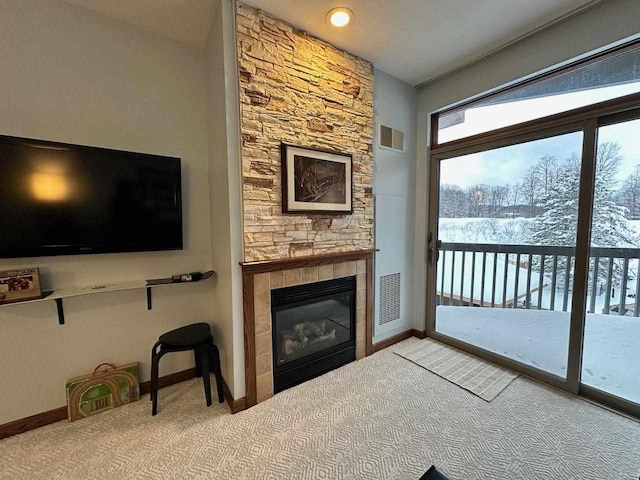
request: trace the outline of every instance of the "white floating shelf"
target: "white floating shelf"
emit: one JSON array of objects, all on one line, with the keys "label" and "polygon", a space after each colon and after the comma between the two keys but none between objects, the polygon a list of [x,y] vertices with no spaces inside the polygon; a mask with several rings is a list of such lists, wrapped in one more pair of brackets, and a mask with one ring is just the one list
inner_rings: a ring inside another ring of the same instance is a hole
[{"label": "white floating shelf", "polygon": [[5,307],[55,300],[58,310],[58,319],[60,324],[64,324],[64,320],[63,299],[102,293],[124,291],[138,289],[147,289],[147,309],[152,310],[152,301],[151,290],[154,288],[167,287],[195,283],[212,279],[216,277],[215,271],[204,272],[201,280],[189,282],[173,282],[170,278],[166,279],[139,280],[110,284],[106,284],[84,287],[78,287],[54,290],[49,292],[43,292],[40,298],[15,302],[5,303],[0,303],[0,307]]}]

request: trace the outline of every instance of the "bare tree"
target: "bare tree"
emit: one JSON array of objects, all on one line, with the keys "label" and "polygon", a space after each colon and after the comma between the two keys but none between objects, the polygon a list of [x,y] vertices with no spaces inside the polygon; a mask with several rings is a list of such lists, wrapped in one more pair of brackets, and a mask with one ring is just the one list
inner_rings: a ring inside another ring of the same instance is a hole
[{"label": "bare tree", "polygon": [[458,218],[467,216],[467,201],[465,191],[459,186],[451,184],[443,184],[440,188],[440,195],[439,216],[445,218]]},{"label": "bare tree", "polygon": [[485,216],[489,199],[489,186],[484,184],[478,184],[467,187],[465,190],[468,208],[469,217],[473,217],[477,218]]},{"label": "bare tree", "polygon": [[614,176],[616,174],[623,159],[620,153],[621,147],[618,143],[612,142],[604,142],[599,144],[597,148],[596,171],[596,176],[601,175],[608,175],[613,172]]},{"label": "bare tree", "polygon": [[509,184],[505,185],[505,189],[506,205],[509,211],[512,218],[515,216],[516,207],[520,201],[522,197],[521,187],[518,183],[510,185]]},{"label": "bare tree", "polygon": [[539,198],[546,199],[552,188],[557,178],[558,172],[557,160],[555,156],[550,156],[546,155],[541,157],[536,166],[536,172],[538,176],[540,192],[539,193]]},{"label": "bare tree", "polygon": [[491,185],[493,186],[489,186],[488,196],[489,196],[488,202],[489,210],[488,215],[491,217],[500,217],[504,206],[506,205],[506,196],[507,186]]},{"label": "bare tree", "polygon": [[529,218],[533,218],[535,215],[535,211],[537,203],[537,196],[539,189],[538,187],[539,183],[539,175],[535,165],[528,168],[521,183],[521,188],[522,194],[529,208]]}]

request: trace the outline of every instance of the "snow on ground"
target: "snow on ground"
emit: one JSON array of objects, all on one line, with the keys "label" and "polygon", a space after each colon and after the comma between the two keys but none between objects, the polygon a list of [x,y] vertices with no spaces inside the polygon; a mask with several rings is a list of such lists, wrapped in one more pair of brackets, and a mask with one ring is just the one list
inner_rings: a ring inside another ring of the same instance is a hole
[{"label": "snow on ground", "polygon": [[[512,219],[502,218],[439,218],[439,240],[443,242],[478,243],[531,244],[529,235],[533,226],[534,219],[520,217]],[[640,235],[640,220],[628,220],[629,225]]]},{"label": "snow on ground", "polygon": [[[460,307],[454,306],[437,306],[436,330],[441,333],[521,362],[561,377],[566,378],[569,333],[569,313],[565,312],[514,309]],[[640,404],[640,318],[613,315],[587,314],[582,377],[582,383]]]},{"label": "snow on ground", "polygon": [[533,219],[523,218],[513,218],[515,219],[497,218],[439,218],[439,239],[443,242],[480,243],[526,244],[533,225]]}]

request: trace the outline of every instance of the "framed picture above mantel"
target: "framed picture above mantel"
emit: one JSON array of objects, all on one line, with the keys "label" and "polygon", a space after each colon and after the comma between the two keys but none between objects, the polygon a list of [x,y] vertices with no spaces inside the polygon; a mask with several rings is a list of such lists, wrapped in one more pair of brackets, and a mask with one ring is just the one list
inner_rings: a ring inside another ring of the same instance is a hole
[{"label": "framed picture above mantel", "polygon": [[339,153],[326,150],[314,149],[290,145],[281,143],[283,214],[353,214],[353,196],[352,155]]}]

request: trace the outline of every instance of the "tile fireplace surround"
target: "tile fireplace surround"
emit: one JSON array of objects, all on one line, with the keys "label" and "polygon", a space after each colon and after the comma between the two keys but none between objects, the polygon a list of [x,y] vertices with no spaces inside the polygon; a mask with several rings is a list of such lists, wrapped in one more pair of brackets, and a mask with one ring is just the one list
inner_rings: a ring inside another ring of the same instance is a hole
[{"label": "tile fireplace surround", "polygon": [[351,276],[356,276],[356,327],[355,331],[356,353],[356,361],[371,353],[372,345],[372,272],[374,249],[304,257],[297,257],[280,260],[272,260],[242,263],[243,278],[245,365],[245,373],[247,408],[274,396],[273,371],[271,307],[271,290],[286,287]]}]

